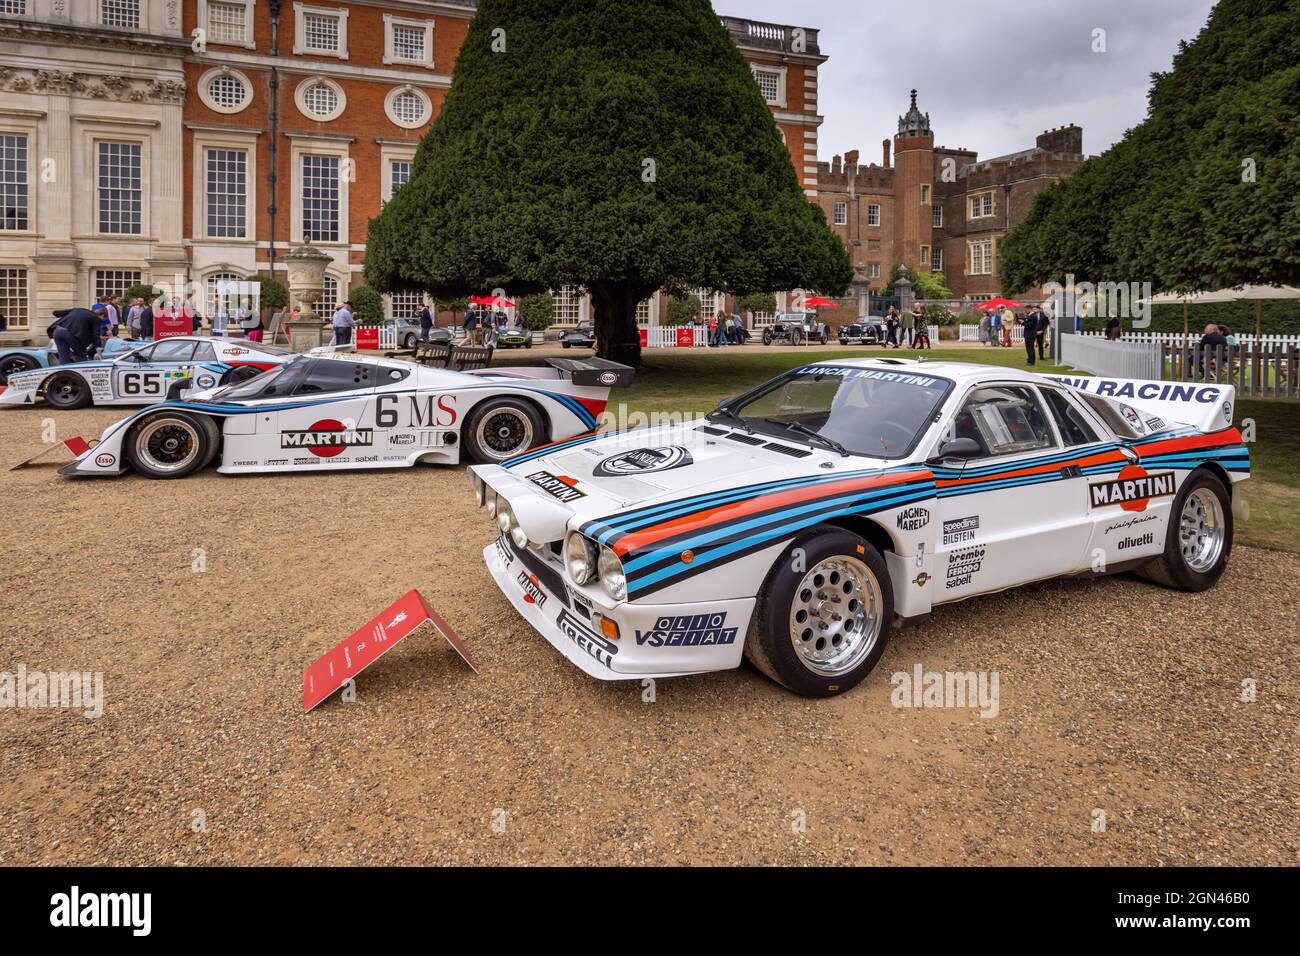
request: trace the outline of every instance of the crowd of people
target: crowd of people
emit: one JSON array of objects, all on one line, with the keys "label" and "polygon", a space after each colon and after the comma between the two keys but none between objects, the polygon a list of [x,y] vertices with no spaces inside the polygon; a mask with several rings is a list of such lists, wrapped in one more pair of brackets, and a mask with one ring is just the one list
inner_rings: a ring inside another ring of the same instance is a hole
[{"label": "crowd of people", "polygon": [[1011,347],[1013,343],[1013,331],[1018,325],[1021,329],[1028,365],[1033,366],[1039,360],[1046,360],[1051,350],[1052,317],[1040,306],[1031,306],[1019,311],[1010,307],[1000,309],[994,308],[986,311],[980,322],[980,341],[994,347]]},{"label": "crowd of people", "polygon": [[920,350],[932,348],[929,332],[929,317],[927,308],[920,303],[914,303],[910,309],[900,311],[896,306],[890,305],[886,311],[885,320],[886,338],[884,347],[907,348]]}]

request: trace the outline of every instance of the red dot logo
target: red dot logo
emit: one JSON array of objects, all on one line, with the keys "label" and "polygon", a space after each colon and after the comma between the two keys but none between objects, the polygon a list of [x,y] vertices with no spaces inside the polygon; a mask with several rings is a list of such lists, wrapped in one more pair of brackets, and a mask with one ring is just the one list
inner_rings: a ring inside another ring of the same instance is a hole
[{"label": "red dot logo", "polygon": [[[1133,480],[1147,477],[1149,472],[1137,465],[1128,465],[1121,469],[1118,476],[1119,481]],[[1124,511],[1135,512],[1144,512],[1149,504],[1149,498],[1141,498],[1122,502],[1121,507]]]},{"label": "red dot logo", "polygon": [[[341,433],[345,431],[344,425],[336,420],[329,419],[316,422],[309,430],[319,435],[331,433]],[[334,457],[345,451],[347,446],[343,444],[336,445],[314,445],[309,449],[314,455],[324,458]]]}]

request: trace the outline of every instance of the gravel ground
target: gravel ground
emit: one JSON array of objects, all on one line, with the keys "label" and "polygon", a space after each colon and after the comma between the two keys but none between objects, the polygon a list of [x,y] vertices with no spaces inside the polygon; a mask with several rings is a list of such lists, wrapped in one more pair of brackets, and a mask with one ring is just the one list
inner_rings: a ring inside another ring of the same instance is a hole
[{"label": "gravel ground", "polygon": [[[602,684],[585,677],[520,622],[490,581],[478,552],[493,536],[457,468],[366,474],[69,483],[47,465],[0,473],[0,489],[11,510],[0,569],[0,669],[102,671],[106,714],[94,721],[68,710],[0,710],[0,864],[441,863],[1295,864],[1300,858],[1296,726],[1300,556],[1240,548],[1221,588],[1185,596],[1127,578],[1050,583],[939,610],[930,622],[899,632],[875,673],[850,695],[816,704],[790,695],[749,669],[659,683],[652,703],[637,683]],[[416,634],[359,678],[356,703],[333,699],[308,716],[301,713],[301,668],[412,586],[457,627],[482,665],[476,678],[436,635]],[[890,674],[920,665],[935,671],[997,671],[1001,712],[986,720],[970,709],[895,709]],[[43,411],[0,411],[0,468],[40,446]],[[109,409],[49,415],[64,434],[95,435],[121,412]],[[1256,702],[1238,700],[1244,678],[1257,682]],[[192,570],[196,548],[206,555],[206,571]]]}]

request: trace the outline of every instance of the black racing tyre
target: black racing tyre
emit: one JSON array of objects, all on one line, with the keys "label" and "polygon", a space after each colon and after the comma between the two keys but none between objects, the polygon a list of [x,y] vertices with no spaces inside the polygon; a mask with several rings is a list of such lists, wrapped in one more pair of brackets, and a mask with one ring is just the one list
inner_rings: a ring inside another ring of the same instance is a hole
[{"label": "black racing tyre", "polygon": [[8,375],[35,370],[41,367],[39,361],[33,357],[21,354],[14,354],[0,360],[0,385],[6,384]]},{"label": "black racing tyre", "polygon": [[261,374],[261,370],[250,366],[238,366],[226,371],[219,382],[223,386],[241,383]]},{"label": "black racing tyre", "polygon": [[88,406],[92,403],[92,396],[89,385],[80,375],[73,372],[56,373],[44,383],[44,400],[54,408],[62,410],[79,409]]},{"label": "black racing tyre", "polygon": [[871,672],[887,646],[893,619],[893,591],[885,561],[874,547],[856,534],[829,525],[819,525],[800,534],[774,565],[762,587],[745,645],[745,655],[756,668],[794,693],[815,698],[835,696],[853,688]]},{"label": "black racing tyre", "polygon": [[541,415],[530,401],[513,397],[504,397],[487,401],[473,408],[462,430],[462,440],[471,458],[478,463],[495,464],[544,443],[547,439],[546,426]]},{"label": "black racing tyre", "polygon": [[133,426],[124,443],[124,455],[135,470],[146,477],[154,479],[172,479],[185,477],[198,471],[209,463],[215,452],[214,423],[209,417],[188,412],[167,410],[145,416]]},{"label": "black racing tyre", "polygon": [[1197,470],[1190,475],[1171,506],[1163,554],[1140,568],[1136,573],[1149,580],[1176,589],[1193,592],[1203,591],[1215,586],[1229,562],[1234,536],[1234,525],[1230,496],[1222,481],[1210,472]]},{"label": "black racing tyre", "polygon": [[196,416],[207,432],[209,447],[204,460],[197,470],[202,470],[208,467],[217,456],[221,448],[223,423],[209,416]]}]

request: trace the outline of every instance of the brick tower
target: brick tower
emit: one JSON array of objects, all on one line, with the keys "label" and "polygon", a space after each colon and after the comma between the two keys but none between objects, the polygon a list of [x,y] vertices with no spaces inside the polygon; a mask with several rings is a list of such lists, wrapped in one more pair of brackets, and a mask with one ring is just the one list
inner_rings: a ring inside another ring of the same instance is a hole
[{"label": "brick tower", "polygon": [[898,131],[894,138],[895,190],[895,257],[910,266],[928,270],[933,247],[932,203],[934,199],[934,139],[928,114],[922,114],[917,107],[917,91],[913,88],[909,112],[899,118]]}]

